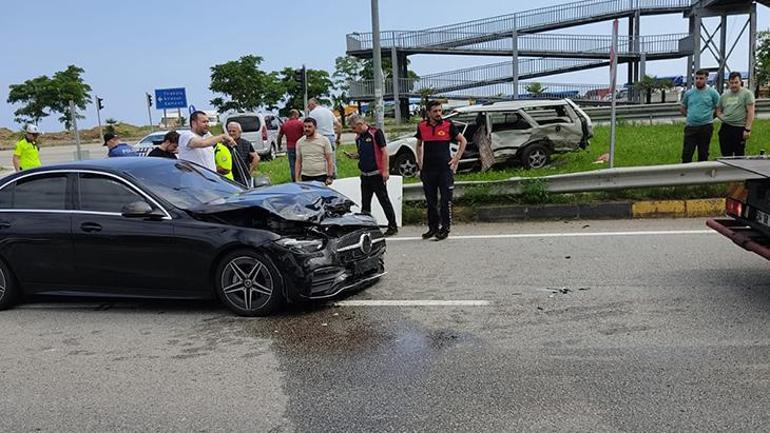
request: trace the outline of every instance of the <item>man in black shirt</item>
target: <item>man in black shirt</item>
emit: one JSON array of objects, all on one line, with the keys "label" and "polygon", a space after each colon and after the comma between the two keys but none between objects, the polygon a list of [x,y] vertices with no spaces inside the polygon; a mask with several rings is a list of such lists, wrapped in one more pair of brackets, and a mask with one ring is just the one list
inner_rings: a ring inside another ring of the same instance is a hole
[{"label": "man in black shirt", "polygon": [[[428,218],[429,230],[421,236],[425,240],[435,237],[438,241],[445,239],[449,236],[451,222],[452,194],[454,183],[454,175],[466,146],[467,142],[456,126],[449,119],[443,119],[443,111],[440,101],[430,101],[427,105],[427,119],[419,123],[415,136],[417,140],[416,145],[417,162],[419,167],[428,208]],[[459,148],[455,156],[451,156],[450,143],[456,140],[459,144]],[[440,214],[438,208],[438,198],[439,192],[441,197],[440,208]]]},{"label": "man in black shirt", "polygon": [[179,134],[175,131],[171,131],[166,133],[162,142],[150,152],[149,152],[147,156],[154,157],[163,157],[168,158],[177,159],[176,152],[177,154]]},{"label": "man in black shirt", "polygon": [[372,196],[376,195],[388,221],[388,227],[384,235],[391,236],[398,233],[397,221],[393,207],[388,195],[386,183],[389,177],[389,162],[387,153],[385,149],[386,145],[385,137],[382,131],[367,124],[362,117],[353,114],[349,119],[349,126],[357,133],[356,142],[358,153],[345,155],[359,160],[358,164],[361,174],[362,211],[366,213],[371,213],[371,204]]},{"label": "man in black shirt", "polygon": [[227,124],[226,127],[228,134],[235,140],[236,146],[234,147],[233,160],[237,159],[235,155],[236,152],[241,161],[247,168],[247,173],[249,174],[255,171],[260,161],[260,158],[253,147],[252,143],[242,137],[242,127],[238,122],[232,121]]}]

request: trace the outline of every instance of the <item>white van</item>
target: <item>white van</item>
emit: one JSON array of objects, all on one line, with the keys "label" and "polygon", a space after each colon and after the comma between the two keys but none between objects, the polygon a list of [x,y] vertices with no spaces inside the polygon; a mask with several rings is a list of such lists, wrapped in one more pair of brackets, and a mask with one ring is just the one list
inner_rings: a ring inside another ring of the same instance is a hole
[{"label": "white van", "polygon": [[229,122],[234,121],[240,124],[242,129],[242,138],[250,141],[262,160],[269,160],[274,158],[277,152],[276,144],[271,140],[265,114],[260,113],[224,113],[220,117],[224,129]]}]

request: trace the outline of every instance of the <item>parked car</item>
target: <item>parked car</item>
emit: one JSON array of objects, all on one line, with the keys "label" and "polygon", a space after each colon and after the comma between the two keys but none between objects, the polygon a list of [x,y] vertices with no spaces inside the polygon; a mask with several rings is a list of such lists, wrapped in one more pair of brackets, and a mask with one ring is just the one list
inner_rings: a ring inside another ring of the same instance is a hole
[{"label": "parked car", "polygon": [[288,301],[324,299],[372,284],[384,274],[385,239],[372,216],[351,213],[352,201],[327,187],[308,183],[293,183],[248,190],[193,163],[162,158],[125,157],[85,161],[41,167],[14,174],[0,180],[0,309],[9,307],[23,294],[169,298],[218,298],[235,313],[244,316],[267,315]]},{"label": "parked car", "polygon": [[162,144],[165,134],[169,131],[157,131],[149,134],[144,137],[135,143],[134,148],[136,151],[138,156],[147,156],[152,149],[157,145]]},{"label": "parked car", "polygon": [[[224,113],[220,117],[224,129],[229,122],[234,121],[240,124],[242,128],[242,138],[251,142],[255,150],[263,160],[269,160],[274,158],[278,151],[275,141],[275,137],[271,139],[270,130],[268,126],[267,115],[271,120],[270,125],[272,126],[274,116],[260,113]],[[277,136],[277,129],[274,134]]]},{"label": "parked car", "polygon": [[725,203],[726,211],[726,217],[709,219],[706,225],[727,237],[740,247],[770,260],[770,160],[764,157],[742,158],[719,159],[722,163],[741,169],[753,174],[757,177],[731,186],[730,191]]},{"label": "parked car", "polygon": [[[526,168],[539,168],[548,164],[552,154],[568,152],[586,148],[593,135],[592,122],[588,115],[570,99],[548,100],[509,101],[456,108],[444,117],[455,122],[469,143],[460,163],[460,169],[467,169],[479,166],[480,158],[479,140],[490,144],[495,163],[501,163],[513,160],[517,161]],[[390,165],[392,173],[408,177],[415,176],[417,172],[416,155],[416,137],[406,136],[390,142],[387,147],[390,158]],[[451,151],[454,156],[459,146],[453,141]]]}]

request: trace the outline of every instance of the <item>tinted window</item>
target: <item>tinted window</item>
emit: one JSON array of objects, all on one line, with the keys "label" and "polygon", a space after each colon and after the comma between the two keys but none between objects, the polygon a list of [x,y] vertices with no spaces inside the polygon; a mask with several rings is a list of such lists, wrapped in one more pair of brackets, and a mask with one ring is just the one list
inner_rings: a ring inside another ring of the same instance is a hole
[{"label": "tinted window", "polygon": [[207,203],[215,203],[244,191],[243,188],[204,168],[182,161],[171,163],[167,161],[158,160],[155,164],[132,170],[132,175],[138,179],[146,188],[177,207],[183,209],[191,209]]},{"label": "tinted window", "polygon": [[253,132],[258,132],[261,126],[259,118],[256,116],[237,116],[227,119],[228,123],[232,121],[238,122],[241,126],[244,133]]},{"label": "tinted window", "polygon": [[121,213],[124,206],[135,201],[145,201],[143,197],[129,188],[123,183],[112,178],[93,174],[81,174],[79,180],[79,188],[80,210],[89,211],[102,212]]},{"label": "tinted window", "polygon": [[525,130],[531,128],[528,122],[522,118],[522,116],[515,112],[511,112],[509,113],[491,113],[490,117],[492,121],[492,128],[493,132],[508,130]]},{"label": "tinted window", "polygon": [[58,210],[62,210],[66,209],[66,195],[67,179],[66,174],[54,174],[33,177],[22,179],[15,183],[13,190],[11,202],[14,209]]},{"label": "tinted window", "polygon": [[153,142],[159,140],[163,140],[164,135],[150,135],[143,139],[140,143],[143,144],[153,144]]}]

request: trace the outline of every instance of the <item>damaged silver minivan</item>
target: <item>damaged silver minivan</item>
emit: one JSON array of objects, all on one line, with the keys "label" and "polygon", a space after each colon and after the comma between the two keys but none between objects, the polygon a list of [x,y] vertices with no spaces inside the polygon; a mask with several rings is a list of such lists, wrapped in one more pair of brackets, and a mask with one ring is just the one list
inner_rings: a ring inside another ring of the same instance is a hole
[{"label": "damaged silver minivan", "polygon": [[[592,122],[588,115],[570,99],[556,100],[539,100],[509,101],[456,108],[445,117],[456,124],[469,142],[460,164],[460,170],[478,169],[486,170],[496,164],[516,161],[526,168],[540,168],[548,164],[552,155],[586,148],[593,135]],[[391,173],[407,177],[417,175],[416,152],[416,139],[411,135],[390,142],[387,147],[390,158]],[[452,143],[452,154],[458,150],[458,144]]]}]

